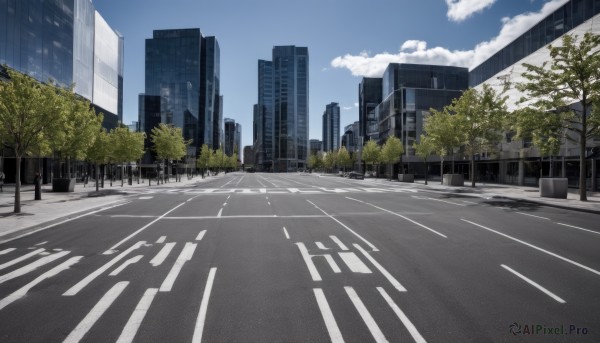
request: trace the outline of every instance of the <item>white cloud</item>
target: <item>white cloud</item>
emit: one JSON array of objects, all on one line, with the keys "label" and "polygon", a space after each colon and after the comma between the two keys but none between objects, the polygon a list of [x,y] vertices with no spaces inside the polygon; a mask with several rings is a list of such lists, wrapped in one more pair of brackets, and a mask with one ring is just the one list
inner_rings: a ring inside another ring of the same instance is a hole
[{"label": "white cloud", "polygon": [[492,6],[497,0],[445,0],[448,7],[447,17],[452,21],[460,22],[465,20],[474,14]]},{"label": "white cloud", "polygon": [[354,76],[381,77],[389,63],[408,63],[457,66],[472,68],[477,66],[518,37],[524,32],[568,1],[569,0],[549,0],[539,12],[529,12],[510,18],[502,18],[502,27],[498,35],[490,40],[479,43],[472,50],[452,50],[442,47],[427,48],[427,42],[416,40],[407,40],[402,44],[399,52],[395,54],[384,52],[372,56],[368,52],[364,51],[357,55],[348,54],[337,57],[331,61],[331,66],[337,68],[348,68]]},{"label": "white cloud", "polygon": [[346,111],[350,110],[354,108],[353,106],[345,106],[341,108]]},{"label": "white cloud", "polygon": [[354,107],[358,108],[359,107],[359,103],[357,102],[355,102],[354,105]]}]

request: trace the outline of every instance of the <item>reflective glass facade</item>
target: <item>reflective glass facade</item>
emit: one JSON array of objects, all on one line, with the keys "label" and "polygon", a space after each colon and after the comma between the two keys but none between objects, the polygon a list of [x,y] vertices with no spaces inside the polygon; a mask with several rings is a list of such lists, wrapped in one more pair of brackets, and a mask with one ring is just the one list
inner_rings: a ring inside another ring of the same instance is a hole
[{"label": "reflective glass facade", "polygon": [[231,156],[234,151],[235,140],[236,126],[235,120],[228,118],[224,118],[224,151],[227,156]]},{"label": "reflective glass facade", "polygon": [[322,134],[323,144],[323,151],[327,152],[332,151],[337,151],[340,147],[340,108],[338,103],[332,103],[328,104],[322,118],[323,120]]},{"label": "reflective glass facade", "polygon": [[273,65],[272,61],[258,60],[258,102],[254,108],[254,126],[253,149],[255,156],[255,162],[259,170],[269,171],[273,171],[273,148],[274,140],[273,127],[274,123],[273,116]]},{"label": "reflective glass facade", "polygon": [[600,0],[571,0],[541,21],[512,42],[489,58],[478,66],[472,69],[469,76],[469,86],[474,87],[486,81],[496,74],[512,65],[558,38],[567,32],[576,27],[600,12]]},{"label": "reflective glass facade", "polygon": [[383,78],[363,78],[359,86],[359,136],[365,137],[365,141],[369,139],[378,139],[378,121],[375,115],[375,109],[378,104],[382,102],[382,86]]},{"label": "reflective glass facade", "polygon": [[294,171],[305,168],[308,155],[308,135],[309,115],[308,110],[309,92],[309,76],[308,72],[309,62],[308,49],[304,47],[286,46],[275,46],[272,53],[273,61],[273,86],[274,144],[274,171],[281,172]]},{"label": "reflective glass facade", "polygon": [[394,135],[402,140],[407,155],[415,155],[412,146],[422,132],[423,117],[428,114],[431,108],[440,110],[445,106],[450,104],[454,98],[458,98],[468,86],[468,69],[457,67],[391,63],[384,73],[382,86],[384,99],[375,109],[375,115],[378,121],[378,127],[379,143],[383,143],[388,136]]},{"label": "reflective glass facade", "polygon": [[113,127],[122,117],[123,38],[109,26],[95,9],[90,0],[0,0],[0,64],[5,64],[18,71],[32,76],[43,83],[51,79],[64,86],[75,84],[75,92],[91,101],[96,109],[103,112],[105,117],[104,127]]},{"label": "reflective glass facade", "polygon": [[[200,151],[202,144],[207,144],[213,149],[219,148],[221,140],[222,114],[222,98],[219,93],[219,47],[215,37],[204,38],[199,29],[176,29],[174,30],[157,30],[153,32],[153,38],[146,40],[145,75],[145,96],[158,97],[160,104],[160,123],[170,124],[182,128],[184,139],[193,141],[188,148],[188,157],[195,157]],[[158,123],[144,121],[143,117],[151,117],[154,112],[148,113],[143,112],[140,100],[140,117],[141,129],[149,135],[152,129]]]}]

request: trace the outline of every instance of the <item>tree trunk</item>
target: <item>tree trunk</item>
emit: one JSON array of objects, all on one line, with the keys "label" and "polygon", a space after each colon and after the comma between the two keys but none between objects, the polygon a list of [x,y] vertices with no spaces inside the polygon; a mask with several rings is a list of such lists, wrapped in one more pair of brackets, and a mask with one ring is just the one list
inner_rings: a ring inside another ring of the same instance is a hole
[{"label": "tree trunk", "polygon": [[441,165],[440,167],[441,171],[440,172],[441,180],[440,184],[443,184],[443,176],[444,172],[443,167],[444,163],[444,159],[442,157],[441,161]]},{"label": "tree trunk", "polygon": [[21,213],[20,195],[21,187],[21,179],[20,175],[21,171],[21,156],[18,154],[16,154],[16,167],[15,186],[14,213]]},{"label": "tree trunk", "polygon": [[585,140],[586,136],[583,129],[580,138],[581,142],[580,143],[580,168],[579,183],[580,201],[587,201],[586,176],[587,178],[587,165],[585,157],[586,144]]},{"label": "tree trunk", "polygon": [[429,184],[428,183],[428,163],[429,162],[425,161],[425,185]]},{"label": "tree trunk", "polygon": [[477,186],[475,184],[475,158],[474,154],[471,154],[471,186],[473,187]]},{"label": "tree trunk", "polygon": [[97,162],[95,165],[95,180],[96,192],[100,191],[99,190],[99,165]]}]

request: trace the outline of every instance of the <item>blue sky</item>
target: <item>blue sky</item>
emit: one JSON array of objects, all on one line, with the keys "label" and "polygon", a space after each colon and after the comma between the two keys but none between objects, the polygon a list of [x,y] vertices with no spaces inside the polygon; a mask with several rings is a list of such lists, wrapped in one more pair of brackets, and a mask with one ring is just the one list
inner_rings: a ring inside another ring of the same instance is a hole
[{"label": "blue sky", "polygon": [[340,103],[342,128],[358,120],[358,85],[362,76],[380,76],[388,63],[395,62],[457,65],[472,68],[568,0],[296,0],[93,0],[95,7],[110,25],[125,37],[124,108],[124,122],[128,124],[138,118],[137,94],[144,92],[144,43],[156,29],[199,28],[205,36],[215,36],[219,42],[221,51],[221,91],[224,96],[224,117],[234,119],[242,125],[242,145],[252,145],[252,109],[257,100],[257,59],[271,59],[271,48],[276,45],[308,46],[310,62],[310,138],[321,139],[321,118],[326,105],[332,102]]}]

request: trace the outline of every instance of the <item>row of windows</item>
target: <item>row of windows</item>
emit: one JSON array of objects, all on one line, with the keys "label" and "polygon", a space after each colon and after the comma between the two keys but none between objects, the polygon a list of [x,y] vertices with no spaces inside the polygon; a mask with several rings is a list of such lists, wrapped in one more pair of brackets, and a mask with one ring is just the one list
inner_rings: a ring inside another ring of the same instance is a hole
[{"label": "row of windows", "polygon": [[484,82],[496,74],[546,45],[600,12],[600,0],[572,0],[541,21],[514,41],[481,64],[473,69],[469,74],[469,86],[474,87]]}]

